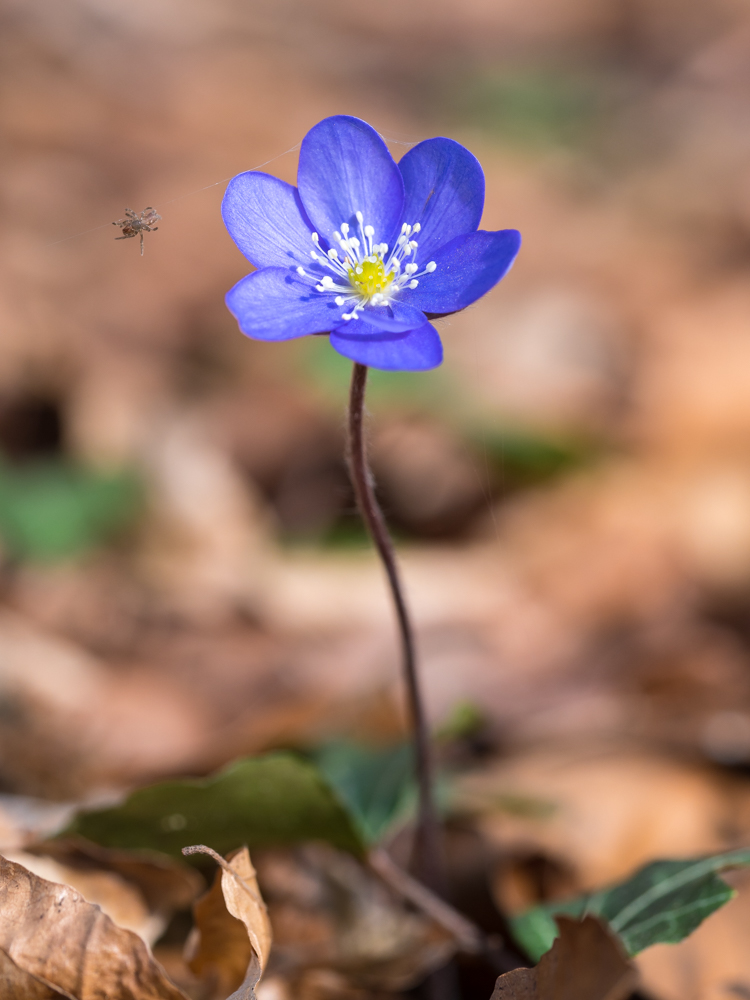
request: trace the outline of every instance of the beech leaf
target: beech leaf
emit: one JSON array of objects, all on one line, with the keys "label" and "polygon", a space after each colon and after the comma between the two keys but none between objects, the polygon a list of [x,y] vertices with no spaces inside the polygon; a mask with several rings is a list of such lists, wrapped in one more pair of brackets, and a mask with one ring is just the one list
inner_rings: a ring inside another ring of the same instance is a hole
[{"label": "beech leaf", "polygon": [[567,901],[535,907],[510,919],[513,934],[532,959],[536,960],[551,947],[557,934],[554,916],[563,913],[577,918],[584,914],[595,914],[606,920],[613,931],[618,934],[628,954],[634,955],[656,943],[677,943],[689,935],[703,920],[735,895],[735,891],[717,875],[723,870],[750,865],[750,850],[744,849],[717,855],[681,860],[656,861],[643,867],[627,880],[599,892]]},{"label": "beech leaf", "polygon": [[188,939],[185,951],[185,958],[190,968],[206,986],[208,992],[214,996],[225,997],[241,985],[254,954],[253,948],[243,924],[228,912],[224,898],[222,887],[222,874],[219,870],[210,889],[193,904],[194,927]]},{"label": "beech leaf", "polygon": [[53,840],[41,841],[26,847],[30,853],[49,856],[62,864],[85,870],[114,872],[129,883],[137,887],[152,911],[169,914],[176,910],[187,909],[205,887],[202,877],[195,869],[184,863],[179,863],[161,853],[150,851],[122,850],[104,847],[79,837],[60,837]]},{"label": "beech leaf", "polygon": [[620,1000],[633,990],[637,976],[635,969],[626,958],[620,942],[597,917],[589,916],[577,920],[562,916],[557,919],[558,936],[535,969],[517,969],[498,977],[491,1000]]},{"label": "beech leaf", "polygon": [[266,965],[271,948],[272,934],[268,912],[258,886],[256,871],[252,864],[248,849],[245,847],[229,857],[230,869],[223,869],[221,879],[222,890],[227,909],[232,916],[244,924],[255,953],[258,957],[262,973]]},{"label": "beech leaf", "polygon": [[215,858],[222,867],[211,888],[194,906],[195,929],[188,959],[191,970],[208,982],[221,997],[228,991],[238,989],[232,996],[236,1000],[253,1000],[255,987],[267,963],[272,941],[272,930],[266,906],[259,889],[255,870],[246,847],[234,853],[225,861],[209,848],[198,846],[184,849],[184,854],[205,853]]},{"label": "beech leaf", "polygon": [[0,857],[0,982],[3,1000],[44,1000],[61,997],[71,1000],[181,1000],[188,999],[167,977],[142,940],[133,932],[120,928],[94,904],[89,903],[74,889],[36,876],[21,865]]}]

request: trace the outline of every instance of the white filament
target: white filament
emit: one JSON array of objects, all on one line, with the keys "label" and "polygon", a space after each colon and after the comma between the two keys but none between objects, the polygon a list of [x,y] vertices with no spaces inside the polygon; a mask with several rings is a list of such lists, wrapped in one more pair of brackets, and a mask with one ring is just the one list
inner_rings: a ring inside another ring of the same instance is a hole
[{"label": "white filament", "polygon": [[[353,320],[366,305],[383,306],[390,304],[404,289],[415,289],[422,275],[434,272],[437,266],[432,260],[420,271],[416,261],[405,263],[405,258],[416,255],[419,243],[411,237],[421,231],[421,224],[403,224],[395,246],[390,252],[388,244],[374,242],[375,231],[372,225],[364,225],[364,214],[358,210],[355,214],[359,236],[350,233],[352,227],[345,221],[333,235],[343,255],[343,260],[337,248],[333,247],[326,251],[321,247],[318,233],[314,232],[310,236],[316,249],[309,252],[311,257],[317,264],[331,272],[320,277],[315,289],[322,293],[336,292],[335,302],[337,306],[351,305],[350,311],[341,314],[345,321]],[[365,294],[350,281],[350,271],[361,276],[364,262],[375,263],[382,262],[386,279],[392,277],[385,291]],[[306,277],[306,271],[299,266],[296,273]]]}]

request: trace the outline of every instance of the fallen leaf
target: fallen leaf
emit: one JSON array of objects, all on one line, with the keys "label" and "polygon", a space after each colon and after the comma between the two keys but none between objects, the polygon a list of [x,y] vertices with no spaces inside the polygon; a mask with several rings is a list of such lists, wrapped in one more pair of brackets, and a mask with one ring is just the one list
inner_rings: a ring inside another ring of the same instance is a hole
[{"label": "fallen leaf", "polygon": [[7,860],[23,866],[27,871],[50,882],[68,886],[78,891],[87,902],[97,905],[118,927],[133,931],[151,946],[163,933],[166,922],[160,915],[150,912],[140,891],[115,873],[92,869],[88,870],[74,869],[47,856],[17,851],[7,852],[3,855]]},{"label": "fallen leaf", "polygon": [[0,980],[3,998],[39,1000],[60,996],[74,1000],[186,1000],[185,994],[170,982],[161,968],[151,956],[146,945],[137,935],[114,924],[97,905],[89,903],[74,889],[38,877],[20,865],[0,857]]},{"label": "fallen leaf", "polygon": [[249,938],[260,963],[261,971],[265,968],[271,948],[272,936],[271,927],[266,906],[262,898],[258,885],[256,871],[252,864],[247,847],[230,856],[229,860],[231,871],[223,868],[221,883],[227,909],[232,916],[244,923]]},{"label": "fallen leaf", "polygon": [[[476,816],[483,834],[505,854],[521,848],[559,860],[576,875],[572,895],[623,880],[641,866],[657,858],[682,858],[719,853],[737,845],[724,832],[739,827],[740,843],[750,836],[750,824],[737,815],[749,797],[745,786],[725,780],[717,781],[715,772],[691,761],[687,762],[662,753],[599,741],[582,740],[556,743],[553,749],[537,746],[469,772],[456,780],[454,804]],[[546,900],[530,897],[520,909]],[[504,902],[501,886],[494,888],[500,900]]]},{"label": "fallen leaf", "polygon": [[633,989],[637,975],[634,967],[627,960],[619,943],[602,922],[593,916],[587,916],[581,921],[564,917],[557,918],[559,936],[535,969],[517,969],[498,977],[491,1000],[620,1000]]},{"label": "fallen leaf", "polygon": [[262,898],[248,849],[245,847],[231,855],[226,862],[213,852],[204,848],[187,849],[186,853],[209,853],[222,863],[211,890],[194,905],[195,935],[190,945],[192,953],[189,960],[190,969],[205,980],[215,996],[222,999],[229,990],[238,990],[232,995],[239,1000],[252,1000],[255,996],[254,989],[266,965],[271,948],[272,932],[266,906]]},{"label": "fallen leaf", "polygon": [[198,976],[211,996],[224,997],[238,988],[241,984],[253,955],[253,949],[244,925],[227,911],[222,888],[222,872],[217,872],[214,882],[208,892],[195,902],[193,909],[194,928],[186,945],[185,956],[190,970]]},{"label": "fallen leaf", "polygon": [[17,967],[4,951],[0,950],[0,983],[2,987],[4,1000],[58,1000],[63,995]]},{"label": "fallen leaf", "polygon": [[121,850],[116,848],[106,848],[80,837],[63,837],[30,845],[26,848],[30,853],[47,855],[70,867],[83,870],[99,870],[113,872],[139,889],[150,909],[154,912],[168,915],[177,910],[188,908],[205,885],[201,875],[194,868],[154,851]]}]

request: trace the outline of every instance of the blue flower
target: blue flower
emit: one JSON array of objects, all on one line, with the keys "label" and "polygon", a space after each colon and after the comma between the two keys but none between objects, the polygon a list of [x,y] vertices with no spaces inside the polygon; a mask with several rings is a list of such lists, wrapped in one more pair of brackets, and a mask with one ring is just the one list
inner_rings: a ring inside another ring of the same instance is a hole
[{"label": "blue flower", "polygon": [[263,172],[242,172],[229,183],[221,208],[225,225],[240,250],[258,270],[240,280],[227,294],[226,302],[243,332],[253,338],[274,341],[330,332],[330,343],[341,355],[365,365],[390,370],[424,370],[442,363],[442,343],[430,320],[465,308],[489,291],[509,270],[521,243],[516,230],[478,231],[484,200],[484,174],[478,161],[465,147],[447,138],[432,138],[416,145],[396,164],[382,139],[367,123],[354,117],[336,116],[322,120],[307,133],[301,145],[297,188]]}]

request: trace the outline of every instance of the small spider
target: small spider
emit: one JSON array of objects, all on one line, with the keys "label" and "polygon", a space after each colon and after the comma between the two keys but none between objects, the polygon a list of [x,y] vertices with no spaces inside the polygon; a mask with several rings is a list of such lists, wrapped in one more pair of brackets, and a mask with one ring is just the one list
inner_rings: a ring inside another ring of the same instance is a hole
[{"label": "small spider", "polygon": [[126,239],[140,235],[140,252],[143,256],[143,235],[144,231],[150,232],[155,231],[159,228],[152,224],[162,218],[153,207],[147,207],[139,214],[130,209],[126,209],[126,217],[112,224],[121,228],[123,235],[114,239]]}]

